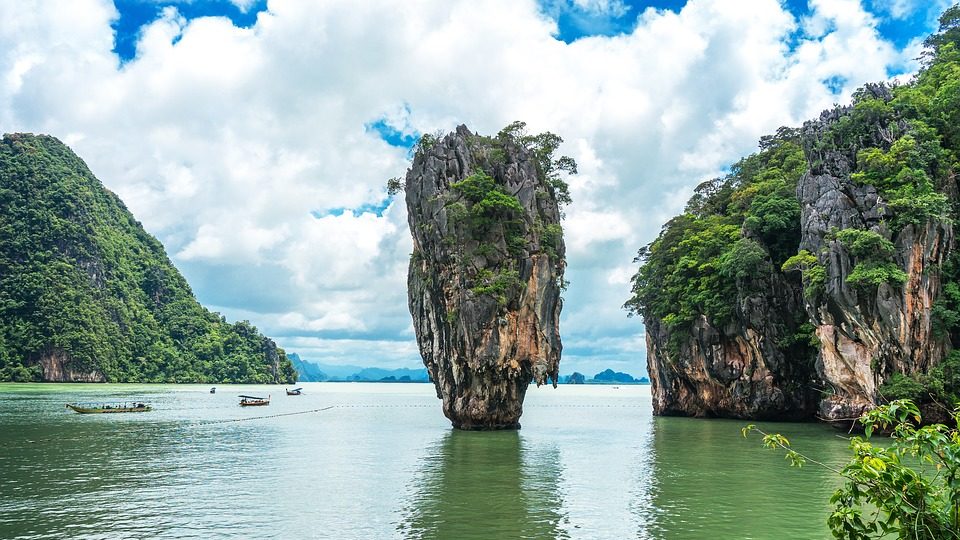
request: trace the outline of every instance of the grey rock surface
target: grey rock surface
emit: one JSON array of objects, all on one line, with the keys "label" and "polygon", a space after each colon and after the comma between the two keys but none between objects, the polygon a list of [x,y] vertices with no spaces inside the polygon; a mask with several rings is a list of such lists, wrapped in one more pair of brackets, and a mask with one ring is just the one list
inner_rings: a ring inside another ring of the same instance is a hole
[{"label": "grey rock surface", "polygon": [[[420,149],[404,179],[409,225],[414,245],[408,272],[408,302],[421,355],[443,405],[443,413],[460,429],[518,429],[524,395],[531,381],[556,384],[562,347],[559,332],[560,296],[565,264],[562,236],[546,247],[542,230],[549,225],[558,225],[561,217],[554,191],[539,174],[534,156],[520,145],[510,142],[500,144],[472,133],[464,126]],[[522,207],[522,215],[509,217],[523,241],[510,244],[505,217],[478,236],[462,214],[469,206],[462,193],[450,186],[483,169],[509,195],[515,196]],[[516,276],[500,294],[477,293],[485,277],[515,271]]]},{"label": "grey rock surface", "polygon": [[[815,255],[826,270],[826,282],[822,293],[812,296],[805,306],[820,342],[818,370],[828,389],[828,394],[820,403],[819,416],[826,420],[842,420],[857,417],[877,403],[877,388],[894,373],[908,374],[927,371],[944,357],[947,351],[946,339],[933,333],[932,307],[940,292],[940,268],[953,244],[953,229],[948,222],[930,221],[921,226],[907,225],[896,233],[889,229],[892,212],[874,186],[857,184],[850,179],[856,168],[856,151],[865,147],[889,148],[895,131],[903,131],[905,126],[875,125],[867,139],[848,149],[821,150],[820,141],[829,136],[829,128],[850,112],[851,107],[837,107],[803,126],[804,149],[810,166],[809,172],[799,182],[797,192],[802,208],[802,248]],[[846,281],[858,261],[838,240],[832,238],[830,232],[849,228],[873,231],[892,241],[896,249],[893,260],[910,277],[904,285],[884,284],[874,289],[858,289]],[[866,88],[875,98],[891,99],[888,88],[874,85]]]},{"label": "grey rock surface", "polygon": [[689,334],[682,337],[679,352],[673,352],[669,344],[671,337],[666,328],[656,319],[645,320],[649,371],[652,387],[654,412],[659,415],[789,420],[810,419],[816,407],[814,355],[808,344],[799,343],[786,347],[779,345],[796,334],[804,319],[795,315],[803,311],[802,287],[798,280],[791,279],[771,267],[768,272],[754,279],[739,283],[733,321],[722,328],[716,328],[703,315],[697,320]]}]

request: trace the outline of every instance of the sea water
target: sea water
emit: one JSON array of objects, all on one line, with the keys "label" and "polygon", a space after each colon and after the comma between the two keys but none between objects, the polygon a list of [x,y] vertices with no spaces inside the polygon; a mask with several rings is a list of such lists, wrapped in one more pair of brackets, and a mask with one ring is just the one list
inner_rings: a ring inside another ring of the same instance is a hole
[{"label": "sea water", "polygon": [[[791,469],[781,453],[762,448],[758,437],[742,438],[740,421],[653,417],[648,386],[564,385],[529,389],[519,432],[461,432],[450,429],[431,384],[305,383],[303,396],[286,396],[282,386],[218,386],[215,395],[200,385],[98,385],[0,384],[0,539],[124,538],[306,538],[367,539],[384,538],[497,539],[501,538],[804,539],[827,538],[828,498],[839,482],[834,475],[814,465]],[[761,428],[785,434],[797,449],[833,465],[843,464],[849,454],[842,434],[819,424],[761,424]],[[147,413],[80,415],[64,408],[66,402],[129,399],[148,401],[155,409]],[[239,394],[271,395],[269,407],[238,407]]]}]

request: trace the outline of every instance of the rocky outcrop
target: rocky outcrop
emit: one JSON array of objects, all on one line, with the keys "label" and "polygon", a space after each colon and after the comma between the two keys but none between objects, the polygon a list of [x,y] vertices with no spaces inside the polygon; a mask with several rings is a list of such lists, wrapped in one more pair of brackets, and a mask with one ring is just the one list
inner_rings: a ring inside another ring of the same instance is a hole
[{"label": "rocky outcrop", "polygon": [[673,337],[661,321],[652,318],[645,320],[649,375],[652,389],[654,411],[656,415],[794,420],[812,417],[816,404],[814,353],[804,332],[801,284],[771,268],[769,272],[756,278],[739,283],[733,320],[720,328],[713,326],[705,316],[698,317],[689,333]]},{"label": "rocky outcrop", "polygon": [[106,382],[105,376],[98,370],[85,371],[77,368],[70,355],[61,349],[51,349],[42,354],[35,363],[40,366],[42,374],[42,380],[49,382]]},{"label": "rocky outcrop", "polygon": [[[818,369],[830,393],[821,401],[819,413],[824,420],[854,419],[877,402],[877,387],[893,373],[925,373],[945,356],[948,346],[945,338],[933,333],[932,307],[940,292],[940,268],[952,246],[953,234],[951,224],[931,219],[922,225],[908,224],[899,231],[889,230],[893,213],[875,186],[856,184],[850,177],[856,169],[856,151],[866,147],[889,148],[897,132],[904,132],[905,125],[877,123],[862,141],[846,148],[822,144],[832,126],[851,113],[852,107],[839,107],[823,113],[818,120],[807,122],[803,128],[804,150],[811,168],[798,185],[798,194],[802,207],[802,248],[815,255],[826,274],[823,290],[811,295],[805,309],[815,326],[820,346]],[[885,283],[873,288],[854,287],[847,280],[858,261],[834,235],[844,229],[872,231],[893,242],[896,250],[891,260],[909,276],[905,284]],[[871,97],[889,100],[891,96],[884,87],[870,85],[865,90]]]},{"label": "rocky outcrop", "polygon": [[420,351],[446,415],[457,429],[501,429],[518,428],[524,395],[531,381],[556,384],[561,350],[559,323],[564,265],[564,246],[559,227],[560,215],[555,193],[530,149],[511,137],[479,137],[462,125],[441,139],[428,138],[421,142],[405,180],[406,201],[413,246],[408,275],[408,300]]}]

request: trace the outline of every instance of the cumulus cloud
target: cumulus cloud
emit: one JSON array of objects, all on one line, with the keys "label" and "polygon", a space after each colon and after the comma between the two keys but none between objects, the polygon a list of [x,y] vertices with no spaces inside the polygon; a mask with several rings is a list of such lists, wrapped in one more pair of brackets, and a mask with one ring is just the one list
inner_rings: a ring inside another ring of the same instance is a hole
[{"label": "cumulus cloud", "polygon": [[924,15],[935,19],[938,15],[953,4],[953,0],[875,0],[875,4],[879,12],[883,13],[896,20],[903,20],[914,16],[919,12]]},{"label": "cumulus cloud", "polygon": [[[862,82],[886,79],[892,69],[912,69],[900,51],[876,33],[877,20],[855,0],[810,0],[810,15],[799,21],[776,0],[732,2],[692,0],[679,12],[649,10],[636,14],[636,25],[622,35],[585,37],[568,44],[556,39],[557,23],[536,1],[307,2],[272,0],[249,29],[214,16],[188,20],[173,6],[142,30],[135,58],[121,66],[112,50],[115,9],[107,0],[34,0],[0,5],[0,130],[49,132],[70,143],[105,184],[120,195],[148,230],[160,238],[203,302],[235,318],[246,318],[307,359],[413,367],[419,362],[406,309],[405,275],[410,243],[403,201],[385,201],[384,180],[404,173],[408,151],[386,143],[370,125],[380,120],[404,134],[450,130],[461,122],[482,133],[494,133],[512,120],[524,119],[533,131],[550,130],[567,138],[562,152],[578,159],[582,173],[570,180],[574,202],[568,209],[569,280],[562,325],[569,360],[583,371],[615,365],[638,374],[643,370],[642,326],[619,308],[628,295],[632,257],[684,203],[692,188],[754,149],[758,138],[782,125],[794,125],[845,98]],[[576,0],[570,5],[585,12],[623,17],[627,7],[621,1]]]}]

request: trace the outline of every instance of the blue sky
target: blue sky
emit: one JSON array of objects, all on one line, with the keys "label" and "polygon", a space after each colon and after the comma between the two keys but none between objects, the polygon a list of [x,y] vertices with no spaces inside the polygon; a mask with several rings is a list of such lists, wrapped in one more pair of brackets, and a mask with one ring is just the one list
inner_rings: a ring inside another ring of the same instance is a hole
[{"label": "blue sky", "polygon": [[410,147],[420,134],[451,130],[462,123],[481,133],[494,133],[513,120],[525,120],[533,131],[552,131],[566,138],[561,151],[578,159],[580,174],[568,179],[574,199],[564,224],[569,263],[561,331],[565,347],[560,372],[595,373],[607,367],[639,375],[646,369],[643,325],[619,308],[628,297],[636,250],[653,239],[664,222],[681,210],[693,187],[756,149],[758,138],[782,125],[796,125],[849,96],[861,84],[916,71],[919,40],[933,30],[944,0],[707,0],[638,2],[623,0],[442,0],[363,2],[273,2],[269,0],[54,0],[29,4],[0,2],[0,90],[0,130],[51,133],[68,143],[163,244],[202,302],[233,320],[247,319],[301,357],[326,363],[414,367],[420,362],[405,301],[406,268],[411,247],[403,201],[385,194],[385,180],[406,173]]},{"label": "blue sky", "polygon": [[187,20],[203,17],[226,17],[237,27],[248,28],[256,22],[257,14],[267,9],[267,0],[254,0],[248,4],[240,5],[229,0],[204,0],[200,1],[190,0],[171,1],[141,0],[114,0],[114,4],[119,15],[112,25],[114,32],[114,51],[122,62],[127,62],[135,58],[137,42],[142,28],[160,18],[164,7],[173,6]]},{"label": "blue sky", "polygon": [[[253,0],[239,4],[228,0],[113,0],[119,16],[112,25],[115,32],[114,51],[123,63],[135,57],[137,38],[142,27],[160,18],[163,7],[173,5],[186,20],[214,16],[227,17],[236,27],[247,28],[254,24],[258,14],[268,9],[268,0]],[[582,7],[569,0],[539,0],[542,11],[556,20],[558,28],[557,38],[568,43],[584,37],[599,35],[607,36],[630,33],[636,25],[637,17],[647,9],[679,12],[687,2],[683,0],[623,0],[619,2],[585,2]],[[880,22],[878,29],[884,37],[899,47],[904,47],[911,39],[929,34],[934,28],[935,17],[943,10],[942,3],[926,1],[867,0],[864,5],[867,11],[876,16]],[[809,0],[785,0],[784,4],[796,17],[810,16]]]},{"label": "blue sky", "polygon": [[[622,0],[622,10],[615,13],[593,10],[578,6],[571,2],[554,2],[542,0],[545,9],[558,19],[559,38],[567,42],[591,35],[613,35],[631,32],[636,24],[637,16],[647,9],[680,11],[687,2],[683,0],[658,0],[650,1]],[[931,24],[943,9],[940,3],[920,0],[899,2],[888,0],[868,0],[864,7],[881,21],[878,28],[883,36],[899,47],[904,47],[911,39],[929,34],[935,27]],[[808,0],[786,0],[784,4],[790,12],[799,18],[811,15]]]}]

